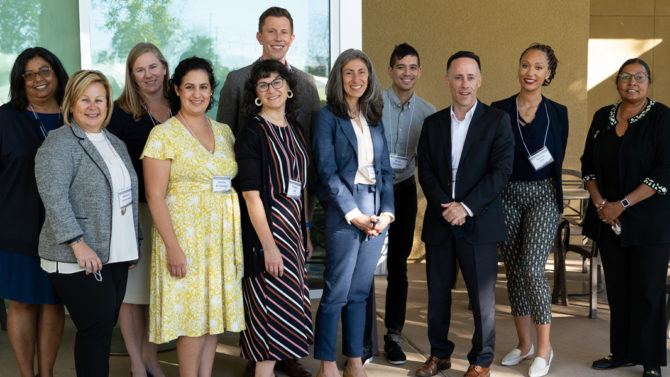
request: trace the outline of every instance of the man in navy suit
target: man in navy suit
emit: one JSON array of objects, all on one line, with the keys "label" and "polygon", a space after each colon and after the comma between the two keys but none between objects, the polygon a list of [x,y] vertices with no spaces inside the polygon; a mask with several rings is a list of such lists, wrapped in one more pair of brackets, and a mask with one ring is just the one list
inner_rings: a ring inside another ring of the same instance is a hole
[{"label": "man in navy suit", "polygon": [[497,274],[497,243],[506,237],[500,194],[512,172],[514,141],[507,114],[477,101],[477,93],[482,81],[480,61],[477,55],[468,51],[460,51],[448,58],[446,81],[452,96],[452,105],[426,118],[418,146],[419,181],[427,199],[422,238],[426,245],[426,266],[429,296],[428,315],[428,335],[431,346],[431,356],[415,374],[420,377],[432,376],[451,366],[450,358],[455,344],[448,339],[450,321],[451,291],[457,271],[456,266],[458,260],[471,302],[475,326],[471,349],[467,356],[470,364],[465,377],[485,377],[490,375],[490,368],[494,355],[495,331],[495,304],[494,291]]}]

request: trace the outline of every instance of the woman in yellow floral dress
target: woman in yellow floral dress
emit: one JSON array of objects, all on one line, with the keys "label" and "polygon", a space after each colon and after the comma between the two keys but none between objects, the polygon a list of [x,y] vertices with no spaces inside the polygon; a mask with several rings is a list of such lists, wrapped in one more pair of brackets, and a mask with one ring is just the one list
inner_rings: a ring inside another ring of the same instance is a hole
[{"label": "woman in yellow floral dress", "polygon": [[154,222],[150,310],[150,342],[163,343],[176,338],[180,372],[180,376],[202,376],[211,374],[218,334],[227,331],[242,331],[244,327],[241,281],[243,270],[238,196],[229,181],[238,173],[233,148],[234,137],[228,126],[211,120],[204,114],[211,106],[212,89],[216,86],[211,66],[206,60],[192,56],[179,63],[170,82],[170,101],[174,117],[153,129],[142,154],[147,198]]}]

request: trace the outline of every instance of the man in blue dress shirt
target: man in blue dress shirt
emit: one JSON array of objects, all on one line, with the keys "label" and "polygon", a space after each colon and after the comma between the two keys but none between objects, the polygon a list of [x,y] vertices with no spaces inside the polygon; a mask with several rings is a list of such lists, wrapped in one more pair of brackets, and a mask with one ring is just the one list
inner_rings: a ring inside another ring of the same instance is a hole
[{"label": "man in blue dress shirt", "polygon": [[415,94],[415,86],[421,75],[419,53],[407,43],[396,45],[391,55],[388,70],[393,85],[383,92],[384,107],[382,120],[388,145],[393,175],[396,220],[389,228],[387,267],[388,267],[385,318],[386,334],[384,338],[384,349],[387,362],[397,365],[406,363],[406,357],[400,345],[401,333],[405,320],[408,285],[407,280],[407,259],[412,250],[417,209],[417,190],[415,178],[415,160],[419,138],[425,118],[436,111],[434,106]]}]

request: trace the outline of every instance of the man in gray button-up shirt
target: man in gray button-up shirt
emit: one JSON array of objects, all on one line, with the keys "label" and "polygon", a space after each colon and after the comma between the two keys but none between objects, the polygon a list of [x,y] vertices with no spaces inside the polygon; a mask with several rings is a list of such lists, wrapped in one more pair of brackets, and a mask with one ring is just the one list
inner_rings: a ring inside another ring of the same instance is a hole
[{"label": "man in gray button-up shirt", "polygon": [[421,74],[420,62],[418,52],[410,45],[404,43],[396,46],[391,55],[388,73],[392,80],[392,86],[383,92],[384,105],[382,118],[390,156],[393,174],[396,220],[391,225],[388,232],[388,266],[385,325],[387,329],[384,348],[387,360],[392,364],[405,364],[406,358],[399,344],[405,319],[407,292],[407,259],[412,249],[417,208],[417,190],[414,176],[417,147],[423,124],[425,118],[436,111],[435,107],[414,93],[414,88]]}]

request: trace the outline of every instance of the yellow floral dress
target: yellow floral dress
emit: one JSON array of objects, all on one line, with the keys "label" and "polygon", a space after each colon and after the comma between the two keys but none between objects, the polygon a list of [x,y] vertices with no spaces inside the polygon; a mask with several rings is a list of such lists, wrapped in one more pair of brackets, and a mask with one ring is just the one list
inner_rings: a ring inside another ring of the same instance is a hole
[{"label": "yellow floral dress", "polygon": [[164,123],[154,127],[150,134],[141,157],[149,157],[160,160],[171,159],[169,179],[165,198],[174,230],[187,259],[187,275],[183,278],[172,277],[168,271],[165,245],[154,225],[152,230],[153,248],[151,268],[150,321],[149,338],[151,342],[164,343],[182,336],[197,337],[202,335],[245,330],[241,281],[243,274],[243,260],[238,196],[234,189],[227,193],[213,193],[212,188],[212,176],[235,177],[238,169],[233,150],[234,137],[228,126],[211,120],[216,145],[214,154],[209,153],[188,131],[175,116]]}]

